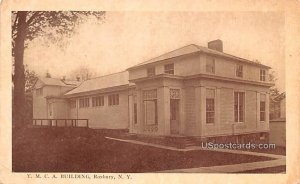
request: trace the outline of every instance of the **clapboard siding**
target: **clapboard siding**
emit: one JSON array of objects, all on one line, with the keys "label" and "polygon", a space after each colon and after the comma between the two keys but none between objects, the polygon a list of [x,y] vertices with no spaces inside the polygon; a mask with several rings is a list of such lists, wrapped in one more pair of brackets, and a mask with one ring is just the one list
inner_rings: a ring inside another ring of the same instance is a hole
[{"label": "clapboard siding", "polygon": [[248,128],[255,129],[256,125],[257,109],[257,96],[255,91],[246,91],[246,100],[245,117],[246,123]]},{"label": "clapboard siding", "polygon": [[195,93],[195,88],[193,87],[190,87],[186,88],[186,94],[189,94],[186,97],[186,103],[185,107],[186,113],[186,125],[185,130],[186,134],[190,135],[194,135],[195,134],[197,129],[196,128],[196,124],[195,107],[195,103],[198,103],[196,102]]},{"label": "clapboard siding", "polygon": [[221,107],[220,120],[220,124],[232,123],[234,119],[233,118],[233,110],[234,106],[233,97],[233,89],[223,88],[221,88],[220,103]]}]

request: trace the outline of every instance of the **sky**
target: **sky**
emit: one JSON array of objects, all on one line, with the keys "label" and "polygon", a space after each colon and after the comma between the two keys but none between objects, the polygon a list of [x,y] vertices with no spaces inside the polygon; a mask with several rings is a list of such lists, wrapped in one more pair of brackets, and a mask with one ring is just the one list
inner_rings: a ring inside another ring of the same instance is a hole
[{"label": "sky", "polygon": [[34,70],[38,75],[43,76],[48,71],[54,77],[70,76],[73,71],[82,66],[86,66],[92,70],[99,76],[121,71],[139,63],[186,45],[195,44],[206,46],[209,41],[219,39],[223,40],[223,51],[236,56],[251,60],[258,60],[263,64],[270,66],[276,73],[277,80],[276,85],[281,91],[285,91],[285,65],[284,46],[285,38],[284,25],[285,23],[284,14],[280,12],[207,12],[187,12],[163,11],[159,12],[125,11],[119,11],[117,12],[106,12],[105,23],[97,23],[92,19],[83,24],[79,25],[76,29],[76,33],[70,38],[62,41],[69,43],[63,49],[55,44],[52,44],[47,38],[39,37],[30,42],[25,52],[24,61],[30,69]]}]

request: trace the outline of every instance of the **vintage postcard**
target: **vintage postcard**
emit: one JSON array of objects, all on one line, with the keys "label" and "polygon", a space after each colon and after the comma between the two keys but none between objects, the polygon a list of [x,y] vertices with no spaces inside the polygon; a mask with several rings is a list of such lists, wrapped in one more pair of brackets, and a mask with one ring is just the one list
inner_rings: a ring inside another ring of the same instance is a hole
[{"label": "vintage postcard", "polygon": [[300,183],[299,168],[299,108],[300,102],[299,43],[300,2],[262,1],[249,2],[243,1],[218,1],[192,1],[186,2],[172,1],[145,3],[134,1],[102,1],[96,2],[62,1],[58,4],[50,1],[39,2],[33,1],[2,1],[1,8],[1,105],[1,154],[0,183],[97,183],[101,182],[140,183],[220,183],[226,178],[229,183]]}]

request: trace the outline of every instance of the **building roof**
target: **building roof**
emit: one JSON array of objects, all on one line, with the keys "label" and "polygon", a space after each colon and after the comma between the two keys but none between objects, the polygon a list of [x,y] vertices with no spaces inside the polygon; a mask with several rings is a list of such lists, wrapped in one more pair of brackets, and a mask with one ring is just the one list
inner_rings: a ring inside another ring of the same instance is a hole
[{"label": "building roof", "polygon": [[62,79],[51,78],[43,77],[39,77],[39,80],[46,85],[51,85],[60,86],[64,86],[67,85],[60,80]]},{"label": "building roof", "polygon": [[252,64],[260,66],[267,68],[271,68],[267,66],[256,62],[245,59],[235,56],[222,52],[207,48],[207,47],[200,46],[193,44],[191,44],[180,48],[164,54],[149,60],[136,65],[130,68],[129,69],[129,70],[135,68],[157,62],[177,57],[194,53],[201,52],[208,54],[214,55],[227,58],[236,60],[250,64]]},{"label": "building roof", "polygon": [[74,80],[70,80],[66,79],[67,80],[62,80],[62,82],[63,82],[67,85],[73,85],[77,86],[80,85],[81,81]]},{"label": "building roof", "polygon": [[99,77],[94,78],[84,81],[76,88],[66,93],[65,95],[72,95],[87,92],[114,87],[126,85],[129,85],[129,76],[128,71],[123,71],[121,72],[115,73]]}]

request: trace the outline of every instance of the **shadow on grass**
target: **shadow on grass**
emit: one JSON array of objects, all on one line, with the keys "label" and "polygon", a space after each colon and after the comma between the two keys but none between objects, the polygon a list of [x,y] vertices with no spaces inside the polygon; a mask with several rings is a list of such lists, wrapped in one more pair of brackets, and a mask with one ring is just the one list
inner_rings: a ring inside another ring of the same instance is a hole
[{"label": "shadow on grass", "polygon": [[218,152],[201,150],[191,151],[186,152],[174,151],[127,143],[106,139],[105,136],[110,136],[110,132],[98,132],[88,129],[55,129],[38,128],[34,129],[13,130],[13,172],[96,172],[100,173],[113,172],[127,172],[131,173],[144,172],[152,172],[165,170],[189,168],[202,167],[253,162],[259,161],[272,160],[271,158]]}]

